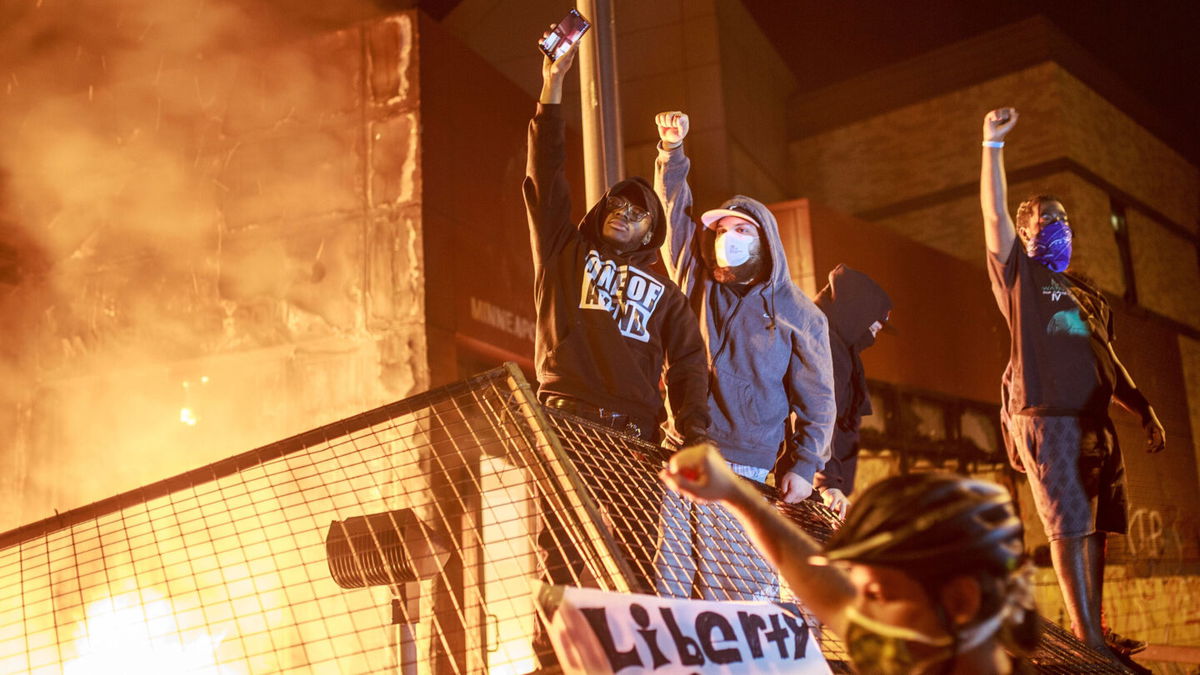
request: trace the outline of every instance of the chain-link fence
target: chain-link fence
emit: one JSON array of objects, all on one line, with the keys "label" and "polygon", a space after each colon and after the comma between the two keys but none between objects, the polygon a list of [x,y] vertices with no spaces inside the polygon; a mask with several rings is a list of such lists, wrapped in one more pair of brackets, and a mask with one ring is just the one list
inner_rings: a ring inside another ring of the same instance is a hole
[{"label": "chain-link fence", "polygon": [[[665,491],[657,476],[664,454],[658,447],[540,406],[517,368],[509,366],[338,422],[118,496],[0,535],[0,673],[147,672],[260,673],[275,672],[530,673],[542,668],[547,657],[529,582],[540,578],[563,584],[691,597],[796,600],[757,555],[734,519],[719,506],[694,506]],[[775,504],[817,540],[826,540],[838,522],[818,503]],[[1050,672],[1079,672],[1081,649],[1060,631],[1051,631],[1043,660]],[[840,642],[825,633],[822,647],[836,671],[848,671]],[[759,484],[766,498],[776,500],[775,489]]]}]

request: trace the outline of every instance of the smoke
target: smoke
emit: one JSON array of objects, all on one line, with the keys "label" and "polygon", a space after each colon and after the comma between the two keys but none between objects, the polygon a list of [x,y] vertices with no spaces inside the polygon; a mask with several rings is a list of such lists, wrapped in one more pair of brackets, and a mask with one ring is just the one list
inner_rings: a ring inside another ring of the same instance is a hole
[{"label": "smoke", "polygon": [[[5,0],[0,6],[0,317],[0,422],[11,432],[0,447],[0,499],[25,506],[8,513],[0,529],[195,466],[264,440],[234,432],[182,440],[179,419],[165,419],[164,409],[179,409],[206,356],[237,349],[266,348],[296,340],[298,330],[327,335],[356,330],[354,263],[345,242],[317,227],[308,236],[287,237],[281,218],[326,220],[357,207],[342,176],[354,161],[355,137],[335,124],[347,106],[358,105],[355,61],[337,56],[359,52],[335,32],[381,10],[372,2],[309,3],[293,0]],[[261,394],[243,381],[229,387],[222,408],[264,410]],[[186,456],[184,451],[200,445],[216,456]]]}]

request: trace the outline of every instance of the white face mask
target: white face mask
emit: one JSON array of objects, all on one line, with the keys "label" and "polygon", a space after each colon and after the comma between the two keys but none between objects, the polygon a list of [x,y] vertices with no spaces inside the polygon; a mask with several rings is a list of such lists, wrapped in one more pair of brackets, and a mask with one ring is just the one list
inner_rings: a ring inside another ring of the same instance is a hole
[{"label": "white face mask", "polygon": [[717,236],[714,244],[717,264],[721,267],[736,267],[748,261],[751,256],[751,248],[756,240],[755,236],[742,234],[732,231],[727,231]]}]

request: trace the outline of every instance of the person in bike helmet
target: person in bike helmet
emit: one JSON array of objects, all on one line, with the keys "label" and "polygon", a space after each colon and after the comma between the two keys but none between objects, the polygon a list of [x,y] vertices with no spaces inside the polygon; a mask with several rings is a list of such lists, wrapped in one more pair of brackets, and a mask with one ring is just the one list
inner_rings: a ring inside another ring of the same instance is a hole
[{"label": "person in bike helmet", "polygon": [[712,445],[699,445],[676,452],[662,475],[666,484],[697,501],[721,503],[737,516],[763,553],[775,565],[804,605],[844,642],[853,665],[861,673],[1009,673],[1026,671],[1030,667],[1021,656],[1037,648],[1039,622],[1034,605],[1030,565],[1024,552],[1023,527],[1007,490],[992,483],[944,474],[912,474],[888,478],[872,486],[851,506],[846,521],[823,548],[782,515],[751,486],[734,475]]}]

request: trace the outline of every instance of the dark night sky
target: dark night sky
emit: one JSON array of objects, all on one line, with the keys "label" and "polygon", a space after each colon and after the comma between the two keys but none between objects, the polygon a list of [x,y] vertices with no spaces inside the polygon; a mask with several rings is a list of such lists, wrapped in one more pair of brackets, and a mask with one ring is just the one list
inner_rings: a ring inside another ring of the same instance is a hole
[{"label": "dark night sky", "polygon": [[[741,0],[792,69],[802,92],[814,90],[846,79],[1039,14],[1044,15],[1116,75],[1174,128],[1165,140],[1200,166],[1200,35],[1200,0]],[[445,18],[462,0],[341,0],[336,3],[314,3],[309,0],[236,0],[252,15],[289,16],[297,25],[333,27],[369,14],[418,6],[436,19]],[[22,12],[32,11],[33,1],[0,4],[0,26],[16,24]],[[1016,43],[1010,47],[1016,55],[1023,46]]]},{"label": "dark night sky", "polygon": [[915,2],[872,0],[742,0],[794,72],[802,91],[814,90],[1041,13],[1121,79],[1175,127],[1177,143],[1165,138],[1193,162],[1200,165],[1200,37],[1195,33],[1200,23],[1200,0],[1060,0],[1056,1],[1012,0],[985,2],[978,0],[922,0]]},{"label": "dark night sky", "polygon": [[[792,67],[802,92],[819,88],[1039,14],[1048,18],[1106,66],[1174,126],[1173,138],[1165,139],[1196,164],[1200,165],[1200,57],[1200,0],[741,0],[783,57]],[[458,5],[460,0],[416,0],[416,4],[436,18],[442,18]],[[373,0],[381,5],[405,0]]]}]

